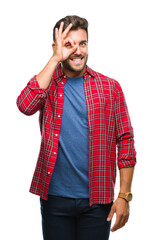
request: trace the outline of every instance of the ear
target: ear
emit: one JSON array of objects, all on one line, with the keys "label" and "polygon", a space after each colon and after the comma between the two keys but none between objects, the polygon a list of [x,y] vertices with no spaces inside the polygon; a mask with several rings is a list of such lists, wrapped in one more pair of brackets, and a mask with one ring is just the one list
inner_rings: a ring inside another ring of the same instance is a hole
[{"label": "ear", "polygon": [[53,51],[54,51],[55,45],[55,41],[54,43],[53,41],[52,46]]}]

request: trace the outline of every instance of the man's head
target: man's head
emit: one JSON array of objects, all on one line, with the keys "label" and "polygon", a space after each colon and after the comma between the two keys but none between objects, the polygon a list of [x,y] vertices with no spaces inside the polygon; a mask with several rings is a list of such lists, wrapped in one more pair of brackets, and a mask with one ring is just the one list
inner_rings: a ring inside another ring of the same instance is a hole
[{"label": "man's head", "polygon": [[65,22],[64,23],[63,31],[67,28],[70,23],[72,23],[73,24],[71,30],[85,29],[84,30],[86,31],[87,35],[87,40],[88,38],[88,21],[84,18],[82,18],[78,16],[74,15],[69,15],[71,16],[67,16],[59,20],[55,25],[53,29],[53,40],[55,43],[55,28],[58,28],[59,29],[61,22]]},{"label": "man's head", "polygon": [[[71,39],[77,47],[75,52],[72,53],[67,59],[62,62],[63,69],[67,75],[71,77],[75,77],[82,76],[84,71],[85,71],[86,64],[88,57],[88,23],[86,19],[85,18],[81,18],[77,16],[65,16],[67,17],[63,18],[57,22],[54,28],[53,34],[54,44],[55,42],[55,29],[60,27],[61,22],[64,22],[63,31],[68,27],[71,22],[72,26],[70,30],[67,35],[67,38]],[[71,47],[71,46],[69,42],[66,46],[67,48]]]}]

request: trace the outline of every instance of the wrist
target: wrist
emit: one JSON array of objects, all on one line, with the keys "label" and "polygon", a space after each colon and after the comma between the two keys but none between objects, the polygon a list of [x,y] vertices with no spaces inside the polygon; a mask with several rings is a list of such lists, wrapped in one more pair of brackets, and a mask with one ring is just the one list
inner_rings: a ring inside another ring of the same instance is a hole
[{"label": "wrist", "polygon": [[117,197],[117,200],[121,202],[129,203],[125,198]]},{"label": "wrist", "polygon": [[53,56],[50,58],[49,63],[57,65],[61,62],[57,57],[53,55]]},{"label": "wrist", "polygon": [[120,187],[120,191],[118,192],[123,193],[131,192],[131,188],[127,187]]},{"label": "wrist", "polygon": [[37,76],[37,80],[40,88],[45,89],[47,89],[49,85],[53,75],[56,68],[59,63],[54,57],[51,57],[48,62],[46,66],[44,68]]},{"label": "wrist", "polygon": [[128,202],[132,200],[133,196],[131,192],[119,192],[118,197],[119,198],[121,198],[127,201]]}]

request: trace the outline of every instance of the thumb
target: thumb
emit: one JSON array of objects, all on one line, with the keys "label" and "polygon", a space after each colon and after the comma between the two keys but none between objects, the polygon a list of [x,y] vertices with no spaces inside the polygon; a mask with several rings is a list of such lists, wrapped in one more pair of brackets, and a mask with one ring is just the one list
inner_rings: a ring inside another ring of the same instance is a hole
[{"label": "thumb", "polygon": [[72,45],[72,48],[70,49],[71,53],[75,52],[77,48],[77,45]]},{"label": "thumb", "polygon": [[107,218],[107,221],[111,221],[115,212],[115,207],[113,205],[112,207],[109,214]]}]

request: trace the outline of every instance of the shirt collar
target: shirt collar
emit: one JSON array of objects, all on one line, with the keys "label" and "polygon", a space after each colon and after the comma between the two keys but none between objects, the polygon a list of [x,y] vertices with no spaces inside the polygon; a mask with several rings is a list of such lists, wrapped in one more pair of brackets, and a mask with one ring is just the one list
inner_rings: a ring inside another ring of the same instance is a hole
[{"label": "shirt collar", "polygon": [[96,76],[95,71],[94,71],[89,67],[87,66],[89,65],[86,65],[86,69],[85,74],[89,75],[95,78]]},{"label": "shirt collar", "polygon": [[[53,77],[56,81],[60,78],[64,76],[65,76],[65,74],[62,69],[61,64],[59,64],[55,70],[55,71],[53,75]],[[95,75],[95,73],[92,69],[87,66],[89,65],[86,65],[86,72],[85,70],[84,76],[88,76],[89,75],[93,77],[97,77]]]}]

